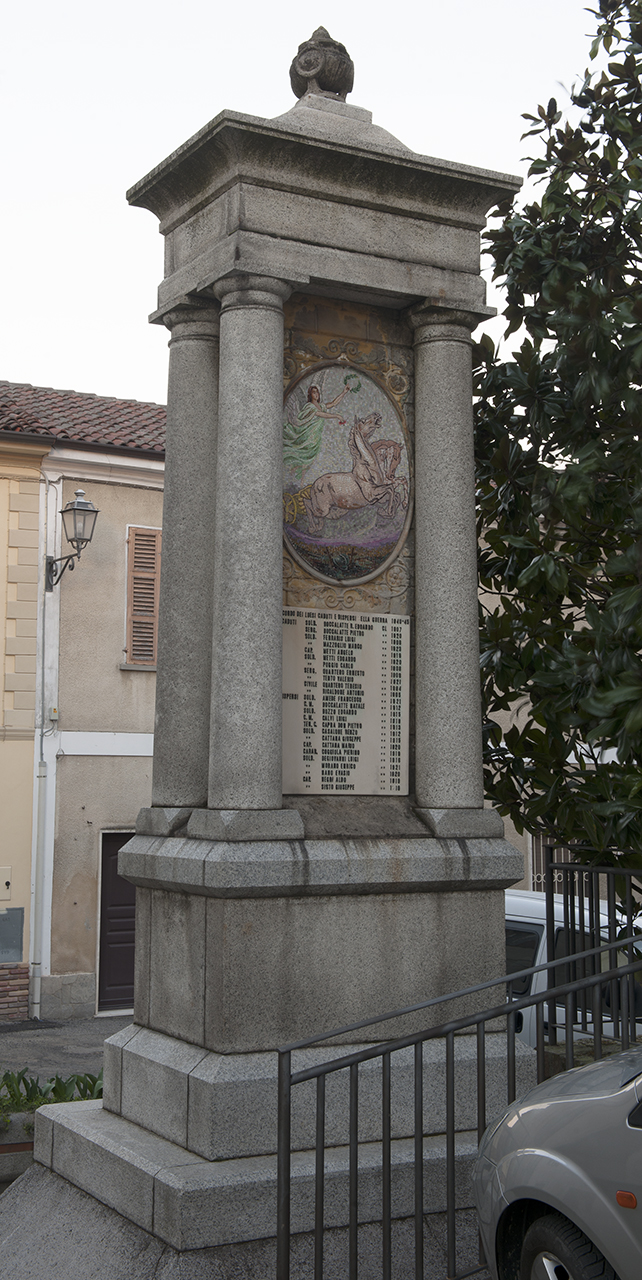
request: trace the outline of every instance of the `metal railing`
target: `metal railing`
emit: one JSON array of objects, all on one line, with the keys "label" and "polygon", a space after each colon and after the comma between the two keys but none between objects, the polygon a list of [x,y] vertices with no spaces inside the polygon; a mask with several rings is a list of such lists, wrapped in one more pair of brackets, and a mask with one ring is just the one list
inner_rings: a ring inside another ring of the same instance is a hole
[{"label": "metal railing", "polygon": [[[546,1077],[547,1049],[564,1039],[564,1068],[574,1067],[577,1035],[592,1038],[592,1059],[602,1058],[604,1022],[625,1051],[636,1039],[636,1007],[641,1003],[635,975],[642,972],[642,940],[635,931],[631,878],[625,896],[623,916],[619,923],[612,893],[614,927],[586,884],[614,870],[563,865],[567,875],[563,925],[555,924],[555,901],[549,893],[549,944],[562,952],[545,963],[283,1047],[278,1054],[278,1181],[277,1280],[290,1280],[291,1237],[300,1231],[313,1231],[314,1248],[313,1280],[324,1280],[324,1243],[330,1225],[347,1227],[347,1260],[341,1274],[357,1280],[359,1227],[375,1221],[380,1231],[380,1273],[383,1280],[393,1280],[392,1223],[401,1218],[414,1219],[414,1277],[422,1280],[424,1273],[424,1215],[437,1210],[426,1201],[424,1182],[425,1137],[424,1078],[424,1049],[431,1041],[445,1042],[444,1168],[446,1232],[446,1280],[461,1280],[486,1271],[482,1254],[478,1264],[457,1272],[457,1152],[456,1046],[465,1032],[474,1037],[476,1052],[476,1135],[479,1142],[487,1124],[487,1033],[505,1025],[506,1106],[516,1099],[517,1045],[523,1011],[534,1008],[536,1029],[535,1064],[538,1083]],[[412,1132],[398,1135],[412,1143],[413,1191],[411,1211],[393,1209],[396,1176],[391,1101],[394,1056],[411,1048],[413,1057]],[[317,1081],[313,1171],[312,1214],[299,1206],[298,1221],[292,1230],[292,1091],[309,1081]],[[375,1216],[359,1214],[360,1155],[366,1148],[359,1131],[360,1066],[380,1059],[381,1075],[380,1116],[376,1138],[367,1138],[370,1177],[374,1152],[380,1208]],[[381,1024],[426,1012],[428,1021],[443,1005],[464,1004],[464,1011],[442,1023],[375,1044],[365,1044],[311,1065],[296,1066],[292,1055],[340,1038],[370,1031]],[[326,1141],[327,1080],[342,1071],[348,1076],[348,1114],[344,1143]],[[469,1007],[494,988],[501,988],[501,1000],[480,1012]],[[346,1207],[337,1219],[337,1151],[345,1185]],[[333,1178],[333,1224],[326,1220],[326,1188],[329,1172]],[[512,987],[524,982],[528,994],[515,998]],[[623,921],[631,928],[621,937]],[[335,1163],[328,1170],[330,1150]]]},{"label": "metal railing", "polygon": [[[574,862],[556,860],[553,847],[547,844],[544,849],[547,961],[567,957],[567,963],[561,970],[560,981],[568,983],[600,971],[596,957],[587,957],[587,950],[610,942],[607,967],[616,968],[621,961],[624,935],[628,936],[626,959],[630,965],[635,959],[636,919],[642,909],[642,873],[635,869],[607,866],[587,867]],[[617,1039],[620,1025],[619,985],[613,981],[605,993],[605,1010],[610,1016]],[[590,1016],[585,989],[580,989],[573,1008],[573,1019],[586,1033]],[[631,973],[628,985],[628,1005],[642,1018],[642,992]],[[557,1037],[556,1003],[552,998],[548,1006],[549,1044],[555,1044]],[[556,921],[556,900],[561,907],[562,921]]]},{"label": "metal railing", "polygon": [[572,849],[568,846],[551,845],[546,841],[546,837],[542,835],[532,835],[531,840],[531,847],[530,856],[531,866],[530,870],[531,888],[535,891],[545,891],[546,884],[547,866],[550,862],[564,862],[572,860]]}]

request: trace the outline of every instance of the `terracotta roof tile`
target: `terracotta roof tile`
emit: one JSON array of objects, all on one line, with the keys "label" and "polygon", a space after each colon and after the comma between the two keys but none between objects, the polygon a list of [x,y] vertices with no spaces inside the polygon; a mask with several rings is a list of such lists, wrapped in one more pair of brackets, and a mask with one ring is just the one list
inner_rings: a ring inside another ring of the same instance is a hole
[{"label": "terracotta roof tile", "polygon": [[41,435],[58,440],[164,453],[166,408],[162,405],[41,387],[0,380],[0,431]]}]

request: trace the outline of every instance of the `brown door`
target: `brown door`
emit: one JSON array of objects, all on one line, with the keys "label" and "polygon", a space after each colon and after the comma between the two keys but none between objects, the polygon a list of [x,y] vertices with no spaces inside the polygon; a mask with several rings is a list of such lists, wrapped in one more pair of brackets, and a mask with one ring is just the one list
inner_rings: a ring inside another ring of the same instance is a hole
[{"label": "brown door", "polygon": [[98,1011],[133,1008],[135,916],[135,886],[118,874],[118,851],[131,837],[133,833],[104,833],[102,838],[101,904]]}]

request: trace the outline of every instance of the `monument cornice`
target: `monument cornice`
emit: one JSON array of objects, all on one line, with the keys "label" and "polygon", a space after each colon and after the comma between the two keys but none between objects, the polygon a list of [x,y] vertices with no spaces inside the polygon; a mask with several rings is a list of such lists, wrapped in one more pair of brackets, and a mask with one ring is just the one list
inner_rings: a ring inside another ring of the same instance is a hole
[{"label": "monument cornice", "polygon": [[304,125],[326,114],[297,107],[274,121],[225,110],[129,189],[126,197],[131,204],[147,208],[159,217],[164,234],[238,183],[249,183],[287,191],[299,191],[356,206],[383,208],[402,216],[413,216],[480,229],[491,205],[517,192],[522,181],[514,176],[413,153],[382,129],[365,128],[362,140],[354,126],[349,141],[337,136],[306,133],[293,126],[305,115]]},{"label": "monument cornice", "polygon": [[165,241],[165,278],[160,286],[154,323],[185,297],[205,297],[230,277],[245,275],[280,278],[293,288],[399,310],[433,297],[442,306],[488,315],[479,268],[479,234],[490,206],[518,190],[518,178],[415,154],[384,130],[372,124],[370,111],[308,93],[294,109],[272,121],[225,111],[129,191],[128,200],[157,214]]},{"label": "monument cornice", "polygon": [[140,887],[226,899],[323,897],[331,895],[467,892],[473,889],[506,888],[521,874],[521,855],[502,837],[442,838],[426,834],[416,837],[367,839],[282,840],[230,842],[182,837],[134,836],[119,853],[119,873]]}]

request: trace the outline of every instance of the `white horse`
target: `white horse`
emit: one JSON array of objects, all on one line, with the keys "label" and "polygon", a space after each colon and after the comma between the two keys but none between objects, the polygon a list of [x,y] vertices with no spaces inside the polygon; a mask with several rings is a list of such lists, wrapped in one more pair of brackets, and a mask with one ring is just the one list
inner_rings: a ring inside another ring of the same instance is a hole
[{"label": "white horse", "polygon": [[338,519],[348,511],[378,504],[390,519],[402,505],[405,510],[408,505],[408,487],[405,477],[396,478],[395,473],[401,459],[401,446],[390,440],[371,442],[371,435],[383,425],[380,413],[373,412],[364,419],[355,418],[348,443],[353,462],[353,472],[328,473],[317,478],[311,486],[309,494],[304,500],[310,533],[316,535],[322,532],[324,519]]}]

